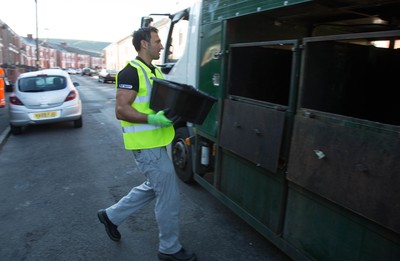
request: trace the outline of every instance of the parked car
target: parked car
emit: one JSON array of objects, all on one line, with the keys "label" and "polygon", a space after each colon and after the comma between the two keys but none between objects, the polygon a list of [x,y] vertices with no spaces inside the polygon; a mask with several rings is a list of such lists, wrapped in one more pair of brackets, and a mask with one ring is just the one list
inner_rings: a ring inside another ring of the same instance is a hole
[{"label": "parked car", "polygon": [[11,132],[14,134],[20,134],[25,126],[48,123],[68,121],[72,121],[75,128],[82,128],[82,104],[78,90],[76,88],[79,84],[73,83],[68,73],[62,70],[56,69],[48,69],[44,70],[24,73],[19,76],[16,81],[13,92],[9,96],[9,117]]},{"label": "parked car", "polygon": [[107,69],[103,69],[99,71],[98,77],[98,81],[101,82],[105,83],[108,82],[115,82],[115,79],[117,72],[116,70]]},{"label": "parked car", "polygon": [[86,76],[91,76],[95,74],[96,72],[96,71],[90,68],[86,68],[88,67],[84,68],[83,68],[81,72],[82,77],[83,76],[88,75]]},{"label": "parked car", "polygon": [[73,68],[68,68],[67,70],[68,74],[76,74],[77,72],[77,70]]}]

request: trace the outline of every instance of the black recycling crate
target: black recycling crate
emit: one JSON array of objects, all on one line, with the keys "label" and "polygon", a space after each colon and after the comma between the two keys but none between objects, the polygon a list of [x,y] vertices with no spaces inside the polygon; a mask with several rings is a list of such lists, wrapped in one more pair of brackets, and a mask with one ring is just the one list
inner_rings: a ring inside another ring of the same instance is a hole
[{"label": "black recycling crate", "polygon": [[150,102],[150,109],[157,111],[164,110],[166,115],[170,119],[175,120],[179,119],[185,121],[197,124],[202,124],[212,106],[217,99],[189,85],[182,84],[162,79],[153,78],[153,85]]}]

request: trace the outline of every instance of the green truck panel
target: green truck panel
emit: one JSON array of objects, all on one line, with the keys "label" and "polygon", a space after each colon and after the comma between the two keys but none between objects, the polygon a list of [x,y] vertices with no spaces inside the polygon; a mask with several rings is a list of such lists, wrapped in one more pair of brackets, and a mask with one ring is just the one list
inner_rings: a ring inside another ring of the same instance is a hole
[{"label": "green truck panel", "polygon": [[[198,87],[218,99],[203,125],[197,126],[195,179],[246,221],[295,260],[400,260],[400,199],[397,190],[400,186],[400,156],[399,152],[400,114],[396,83],[400,62],[400,27],[392,21],[400,21],[400,1],[351,0],[331,1],[203,1],[201,21]],[[200,152],[205,143],[212,148],[212,167],[200,165]],[[378,22],[377,17],[387,22]],[[377,44],[386,43],[384,48]]]}]

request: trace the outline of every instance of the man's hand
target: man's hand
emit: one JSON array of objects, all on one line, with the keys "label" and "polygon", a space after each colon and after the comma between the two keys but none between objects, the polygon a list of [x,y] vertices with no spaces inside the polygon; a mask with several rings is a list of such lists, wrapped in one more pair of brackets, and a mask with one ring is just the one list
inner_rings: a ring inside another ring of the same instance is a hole
[{"label": "man's hand", "polygon": [[148,117],[148,123],[154,125],[158,125],[163,127],[167,127],[172,125],[172,121],[167,118],[164,114],[164,111],[160,111],[155,114],[149,114]]}]

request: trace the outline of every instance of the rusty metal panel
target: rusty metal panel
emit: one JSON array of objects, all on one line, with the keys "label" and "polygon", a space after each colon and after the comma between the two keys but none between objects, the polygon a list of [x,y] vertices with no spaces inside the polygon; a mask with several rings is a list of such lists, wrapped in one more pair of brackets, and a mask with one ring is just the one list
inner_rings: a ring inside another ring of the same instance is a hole
[{"label": "rusty metal panel", "polygon": [[225,101],[222,124],[220,146],[252,162],[258,166],[264,168],[273,172],[277,171],[279,157],[285,118],[285,112],[259,106],[243,102],[235,101],[226,99]]},{"label": "rusty metal panel", "polygon": [[399,129],[386,129],[384,124],[371,123],[370,127],[367,121],[349,121],[344,117],[333,120],[322,115],[311,117],[298,114],[295,118],[295,125],[289,161],[287,178],[291,181],[336,203],[384,226],[400,234],[400,142]]}]

